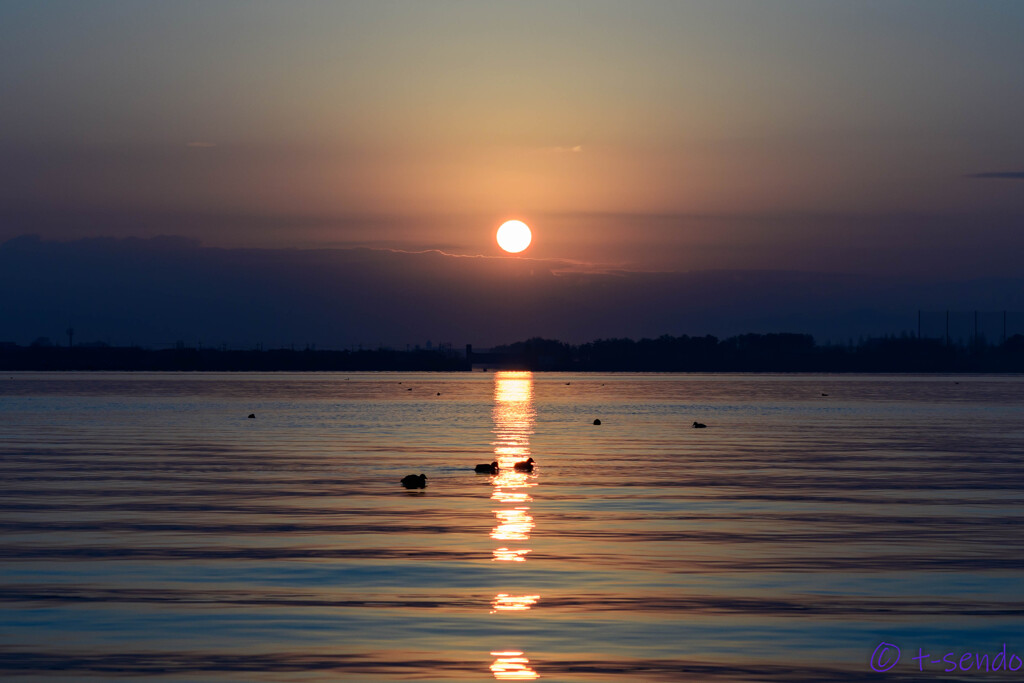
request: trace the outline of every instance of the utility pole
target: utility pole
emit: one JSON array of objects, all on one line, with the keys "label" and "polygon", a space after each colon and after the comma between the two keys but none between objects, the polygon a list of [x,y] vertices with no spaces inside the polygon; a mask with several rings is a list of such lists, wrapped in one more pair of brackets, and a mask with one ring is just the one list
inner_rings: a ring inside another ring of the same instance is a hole
[{"label": "utility pole", "polygon": [[949,311],[947,308],[945,316],[945,343],[948,348],[950,342],[949,335]]},{"label": "utility pole", "polygon": [[917,338],[919,342],[921,338],[921,311],[922,310],[918,309],[917,314]]},{"label": "utility pole", "polygon": [[1005,346],[1006,341],[1007,325],[1007,313],[1005,309],[1003,312],[1003,323],[1002,342]]},{"label": "utility pole", "polygon": [[74,328],[70,327],[66,330],[66,332],[69,338],[69,349],[73,346],[73,342]]}]

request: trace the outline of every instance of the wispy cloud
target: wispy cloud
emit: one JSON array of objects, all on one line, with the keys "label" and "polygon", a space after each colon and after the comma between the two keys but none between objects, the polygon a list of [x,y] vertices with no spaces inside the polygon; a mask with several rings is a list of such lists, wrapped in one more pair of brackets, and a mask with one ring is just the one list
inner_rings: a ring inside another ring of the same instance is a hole
[{"label": "wispy cloud", "polygon": [[583,145],[575,145],[573,146],[561,146],[539,147],[530,148],[528,151],[532,153],[547,154],[577,154],[583,151]]},{"label": "wispy cloud", "polygon": [[414,255],[435,254],[440,256],[461,259],[476,259],[484,261],[505,262],[515,262],[519,264],[534,265],[555,275],[565,273],[610,274],[617,274],[625,272],[619,265],[602,264],[563,258],[535,258],[519,256],[511,257],[507,256],[478,254],[456,253],[434,248],[416,250],[396,248],[384,246],[362,246],[364,250]]},{"label": "wispy cloud", "polygon": [[966,177],[978,179],[1011,179],[1024,180],[1024,171],[1007,171],[1003,172],[986,172],[970,174]]}]

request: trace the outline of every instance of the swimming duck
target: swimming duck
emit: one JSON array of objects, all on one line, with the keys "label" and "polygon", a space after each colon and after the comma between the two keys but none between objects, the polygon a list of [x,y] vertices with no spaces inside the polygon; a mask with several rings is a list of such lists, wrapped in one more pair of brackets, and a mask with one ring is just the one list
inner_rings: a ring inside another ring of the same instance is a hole
[{"label": "swimming duck", "polygon": [[532,472],[534,468],[534,459],[531,457],[524,461],[516,462],[514,465],[514,470],[518,472]]},{"label": "swimming duck", "polygon": [[478,473],[493,474],[497,474],[499,470],[498,462],[495,461],[490,464],[479,464],[475,466],[475,472]]},{"label": "swimming duck", "polygon": [[708,425],[695,421],[694,420],[692,427],[695,428],[706,428],[707,426]]},{"label": "swimming duck", "polygon": [[406,489],[425,488],[426,484],[426,474],[414,475],[411,474],[406,476],[401,479],[401,483]]}]

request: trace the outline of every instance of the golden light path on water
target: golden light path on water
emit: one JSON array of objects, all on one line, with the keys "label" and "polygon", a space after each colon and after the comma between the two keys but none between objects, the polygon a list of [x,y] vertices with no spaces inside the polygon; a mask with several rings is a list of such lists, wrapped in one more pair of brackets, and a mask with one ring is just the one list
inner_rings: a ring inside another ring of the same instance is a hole
[{"label": "golden light path on water", "polygon": [[529,508],[523,507],[518,507],[511,510],[495,510],[494,512],[500,523],[491,533],[491,537],[497,540],[528,540],[530,531],[534,528],[533,518],[528,514]]},{"label": "golden light path on water", "polygon": [[531,551],[528,549],[521,549],[513,550],[503,547],[492,550],[493,560],[498,561],[509,561],[522,562],[526,560],[526,555]]},{"label": "golden light path on water", "polygon": [[519,596],[513,596],[503,593],[499,593],[492,602],[493,609],[491,613],[499,611],[523,611],[528,610],[536,603],[540,596],[539,595]]},{"label": "golden light path on water", "polygon": [[529,667],[529,660],[520,651],[507,651],[503,652],[491,652],[491,655],[497,658],[490,668],[497,680],[533,680],[539,678],[538,674]]},{"label": "golden light path on water", "polygon": [[[533,432],[534,417],[532,372],[497,372],[495,376],[495,401],[493,413],[495,439],[493,443],[495,460],[499,465],[499,473],[492,478],[492,500],[511,507],[493,510],[498,523],[491,533],[492,539],[526,541],[535,525],[526,503],[533,501],[528,489],[535,486],[535,474],[515,471],[514,464],[530,458],[530,437]],[[495,560],[523,561],[529,549],[500,548],[501,552],[495,551]]]},{"label": "golden light path on water", "polygon": [[[493,420],[494,424],[494,458],[499,464],[499,473],[492,477],[492,500],[503,506],[493,511],[497,522],[490,535],[493,540],[505,542],[504,546],[493,549],[493,561],[525,562],[531,550],[525,547],[507,547],[511,545],[522,546],[521,542],[528,541],[535,524],[528,505],[532,500],[529,490],[536,485],[536,473],[517,472],[514,468],[515,463],[527,460],[530,456],[530,437],[533,433],[535,412],[533,404],[533,380],[531,372],[497,372],[495,376]],[[490,652],[496,658],[490,667],[495,678],[501,680],[532,680],[540,677],[529,665],[529,659],[520,651]],[[540,599],[539,595],[514,596],[507,593],[498,593],[492,602],[492,612],[523,612],[529,610]]]}]

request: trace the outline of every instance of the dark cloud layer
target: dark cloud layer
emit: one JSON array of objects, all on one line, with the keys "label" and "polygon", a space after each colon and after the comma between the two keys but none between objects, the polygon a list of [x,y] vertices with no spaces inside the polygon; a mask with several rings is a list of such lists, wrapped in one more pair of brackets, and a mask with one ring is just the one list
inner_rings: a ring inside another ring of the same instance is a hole
[{"label": "dark cloud layer", "polygon": [[751,331],[800,331],[835,339],[914,329],[917,308],[1024,310],[1024,279],[998,279],[907,284],[895,279],[780,271],[629,272],[589,272],[567,262],[371,249],[272,250],[207,248],[184,238],[123,239],[95,238],[60,243],[23,236],[0,245],[0,340],[26,343],[38,336],[61,338],[69,325],[76,327],[76,340],[149,345],[188,343],[279,346],[315,344],[322,348],[436,342],[485,346],[539,335],[576,342],[605,337],[674,334],[736,334]]}]

